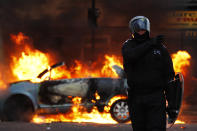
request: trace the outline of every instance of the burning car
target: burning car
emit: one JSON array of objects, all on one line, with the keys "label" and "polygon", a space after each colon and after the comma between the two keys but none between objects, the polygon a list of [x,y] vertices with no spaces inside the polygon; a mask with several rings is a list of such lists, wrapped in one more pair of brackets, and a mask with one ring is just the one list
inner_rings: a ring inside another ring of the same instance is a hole
[{"label": "burning car", "polygon": [[[28,80],[11,83],[7,89],[1,93],[0,98],[0,115],[2,120],[15,121],[31,121],[34,114],[47,114],[64,113],[68,113],[74,105],[72,100],[77,97],[81,97],[81,103],[78,104],[84,107],[86,111],[90,112],[95,105],[100,113],[104,111],[104,107],[108,105],[111,99],[116,96],[121,96],[119,100],[114,101],[110,107],[110,113],[112,118],[119,123],[123,123],[129,121],[129,117],[128,106],[126,102],[127,94],[126,90],[127,86],[125,77],[124,72],[119,66],[113,66],[120,78],[110,78],[104,77],[92,78],[77,78],[65,79],[51,80],[49,75],[48,79],[41,82],[34,83]],[[39,78],[43,77],[46,73],[50,72],[54,69],[65,64],[61,62],[56,64],[45,70],[38,75],[38,79]],[[96,97],[96,95],[100,97],[98,100]]]},{"label": "burning car", "polygon": [[[50,52],[46,53],[34,48],[33,43],[30,38],[21,32],[17,35],[11,34],[11,39],[15,48],[10,57],[12,57],[9,69],[11,72],[1,68],[0,77],[0,120],[17,121],[30,121],[36,123],[45,123],[57,121],[70,122],[84,122],[107,123],[123,123],[129,121],[129,116],[128,107],[126,102],[127,94],[126,92],[127,84],[124,72],[121,68],[123,66],[119,56],[105,54],[103,58],[87,64],[78,60],[74,60],[75,65],[74,66],[70,63],[68,68],[62,61],[48,68],[46,68],[54,62],[51,56],[55,55]],[[191,57],[187,51],[179,51],[172,55],[174,66],[176,72],[182,72],[185,76],[187,73],[186,67],[190,65],[190,61]],[[17,81],[6,86],[6,83],[11,80]],[[1,76],[6,76],[3,80]],[[7,71],[10,74],[7,76]],[[39,79],[34,79],[36,77]],[[172,124],[168,126],[174,125]]]}]

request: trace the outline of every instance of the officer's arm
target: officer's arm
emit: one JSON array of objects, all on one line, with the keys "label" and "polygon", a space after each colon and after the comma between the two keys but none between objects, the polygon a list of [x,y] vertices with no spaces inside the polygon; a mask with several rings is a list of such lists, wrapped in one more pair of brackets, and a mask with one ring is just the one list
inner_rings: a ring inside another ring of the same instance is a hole
[{"label": "officer's arm", "polygon": [[164,66],[166,67],[164,67],[167,79],[166,77],[166,79],[169,81],[174,79],[175,75],[174,68],[173,67],[173,63],[170,55],[165,47],[164,48],[164,63],[165,61]]},{"label": "officer's arm", "polygon": [[169,82],[169,81],[174,79],[175,74],[173,66],[173,63],[171,58],[170,55],[165,47],[164,48],[164,62],[166,62],[162,65],[164,65],[164,70],[163,70],[165,74],[166,85],[165,90],[166,98],[168,102],[168,110],[170,110],[170,108],[173,108],[173,104],[171,103],[172,95],[170,89],[171,91],[172,87],[170,83]]},{"label": "officer's arm", "polygon": [[147,42],[142,43],[136,46],[135,47],[135,43],[132,42],[128,43],[130,42],[126,42],[123,46],[122,50],[122,54],[125,60],[127,60],[131,62],[133,62],[137,60],[147,52],[150,48],[152,44],[151,41],[147,41]]}]

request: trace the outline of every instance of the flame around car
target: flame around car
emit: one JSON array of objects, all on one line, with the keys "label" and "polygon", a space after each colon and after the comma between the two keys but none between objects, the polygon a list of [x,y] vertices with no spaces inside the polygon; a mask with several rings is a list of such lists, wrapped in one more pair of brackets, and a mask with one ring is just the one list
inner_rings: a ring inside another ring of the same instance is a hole
[{"label": "flame around car", "polygon": [[[13,74],[17,80],[15,81],[31,79],[32,82],[39,83],[45,80],[54,80],[62,78],[91,78],[100,77],[119,78],[112,66],[117,65],[122,67],[122,63],[121,58],[115,55],[105,55],[104,59],[100,60],[87,64],[82,62],[78,60],[74,60],[74,64],[70,66],[66,65],[53,70],[50,69],[50,65],[56,62],[50,53],[44,53],[34,48],[29,37],[24,35],[22,32],[16,35],[11,35],[11,39],[16,46],[16,51],[12,55],[12,61],[10,66]],[[117,121],[114,121],[109,113],[111,107],[114,102],[121,99],[126,100],[126,96],[123,95],[121,96],[116,95],[108,103],[108,105],[103,106],[104,110],[101,114],[98,110],[95,105],[89,112],[84,107],[80,105],[82,98],[76,97],[71,97],[73,105],[71,109],[71,112],[64,114],[61,113],[56,115],[49,115],[41,116],[37,115],[37,114],[33,116],[32,122],[37,123],[47,123],[59,121],[68,122],[85,122],[108,123],[117,123]],[[178,52],[172,55],[173,60],[176,73],[177,72],[182,72],[186,71],[186,67],[189,66],[191,56],[185,51],[182,53]],[[41,79],[36,77],[40,72],[44,70],[44,69],[48,69],[48,72]],[[95,103],[102,98],[95,91],[95,99],[90,101]],[[179,64],[183,62],[187,64]],[[178,68],[177,65],[181,65]]]}]

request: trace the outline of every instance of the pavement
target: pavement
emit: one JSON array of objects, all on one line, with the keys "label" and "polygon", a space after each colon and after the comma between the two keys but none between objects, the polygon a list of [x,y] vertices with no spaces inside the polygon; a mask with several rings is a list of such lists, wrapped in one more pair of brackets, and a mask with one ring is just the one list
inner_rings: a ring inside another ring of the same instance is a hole
[{"label": "pavement", "polygon": [[[66,122],[68,123],[62,122],[47,123],[41,124],[30,123],[18,122],[0,122],[0,131],[132,131],[132,126],[129,124],[106,124],[86,123],[76,123]],[[180,114],[178,118],[180,120],[185,122],[187,124],[176,124],[171,128],[166,130],[169,131],[197,131],[197,106],[193,105],[184,105],[183,109]]]},{"label": "pavement", "polygon": [[[63,123],[59,122],[47,124],[39,124],[29,123],[11,122],[1,122],[0,125],[0,131],[132,131],[132,128],[130,124],[104,124],[86,123]],[[171,128],[166,130],[169,131],[197,131],[197,124],[182,124],[178,125],[175,125]]]},{"label": "pavement", "polygon": [[178,118],[179,120],[183,121],[188,124],[197,124],[197,105],[196,104],[190,105],[184,104]]}]

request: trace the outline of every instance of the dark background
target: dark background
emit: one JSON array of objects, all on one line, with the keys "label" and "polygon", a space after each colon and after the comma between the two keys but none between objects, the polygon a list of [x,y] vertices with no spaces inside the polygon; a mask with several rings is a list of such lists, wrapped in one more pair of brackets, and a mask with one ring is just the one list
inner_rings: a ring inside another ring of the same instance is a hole
[{"label": "dark background", "polygon": [[[59,58],[67,61],[71,61],[75,58],[85,60],[89,60],[96,59],[98,56],[106,53],[111,54],[121,55],[120,50],[121,46],[125,40],[129,38],[130,36],[128,28],[128,21],[133,17],[137,15],[145,15],[150,19],[151,23],[151,31],[152,35],[159,33],[157,32],[165,33],[160,29],[165,22],[166,18],[165,15],[170,7],[170,3],[166,0],[154,0],[148,1],[144,0],[140,1],[134,0],[126,0],[122,1],[118,0],[96,0],[96,8],[99,8],[100,14],[98,21],[98,26],[95,30],[95,46],[94,55],[90,57],[89,53],[91,52],[92,48],[92,29],[89,25],[88,20],[88,8],[92,8],[91,7],[92,0],[22,0],[0,0],[0,20],[1,30],[3,34],[3,40],[7,41],[10,33],[17,34],[18,32],[22,32],[29,36],[33,39],[35,47],[42,51],[46,51],[51,50],[59,55]],[[9,42],[4,43],[8,44]]]}]

